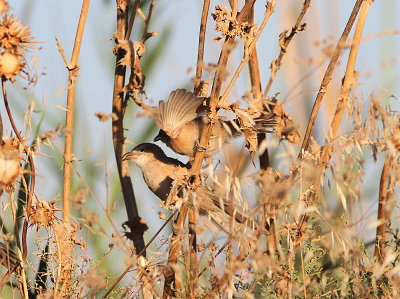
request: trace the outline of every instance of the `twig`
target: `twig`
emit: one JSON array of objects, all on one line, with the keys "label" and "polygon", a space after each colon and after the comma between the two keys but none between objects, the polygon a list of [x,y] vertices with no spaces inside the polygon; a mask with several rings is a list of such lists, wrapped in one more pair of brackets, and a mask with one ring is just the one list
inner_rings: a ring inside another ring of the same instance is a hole
[{"label": "twig", "polygon": [[67,66],[69,70],[67,102],[66,121],[65,129],[66,127],[65,140],[64,165],[64,174],[63,197],[63,219],[65,222],[69,222],[70,214],[70,184],[71,178],[72,134],[74,103],[75,85],[79,67],[77,66],[86,19],[88,12],[90,0],[84,0],[82,6],[81,13],[76,34],[74,46],[71,61]]},{"label": "twig", "polygon": [[[59,262],[58,261],[57,276],[54,289],[54,298],[57,298],[57,293],[58,287],[61,277],[62,268],[63,264],[61,250],[61,245],[58,238],[56,230],[55,231],[53,227],[54,236],[56,244],[57,250],[57,254]],[[62,295],[62,291],[60,291],[60,295]]]},{"label": "twig", "polygon": [[125,36],[125,40],[129,40],[129,38],[130,38],[134,23],[137,12],[137,8],[138,10],[140,0],[135,0],[135,1],[131,14],[129,22],[127,31]]},{"label": "twig", "polygon": [[320,86],[317,97],[314,104],[310,117],[305,135],[300,151],[298,155],[299,158],[303,156],[303,152],[307,150],[308,148],[312,132],[318,113],[320,107],[324,96],[327,90],[327,87],[332,77],[333,71],[344,46],[361,6],[361,5],[364,0],[358,0],[355,4],[349,19],[333,54]]},{"label": "twig", "polygon": [[301,25],[302,20],[308,9],[310,5],[311,1],[312,0],[305,0],[303,4],[302,9],[299,15],[295,24],[292,28],[289,35],[285,36],[285,38],[284,42],[282,46],[278,57],[271,66],[271,75],[263,94],[263,97],[266,98],[273,82],[276,76],[277,71],[280,69],[282,59],[287,50],[288,47],[295,34],[298,32]]},{"label": "twig", "polygon": [[152,14],[155,4],[156,0],[152,0],[152,1],[149,8],[149,12],[147,17],[145,21],[145,26],[141,42],[144,43],[151,35],[152,37],[151,33],[149,36],[148,32],[148,28],[151,18]]},{"label": "twig", "polygon": [[222,103],[225,99],[226,99],[229,93],[240,73],[242,69],[245,64],[250,58],[250,56],[255,47],[256,44],[263,30],[274,10],[276,4],[276,0],[272,0],[272,2],[267,2],[266,9],[263,22],[262,23],[256,35],[250,45],[248,49],[248,55],[245,54],[233,77],[221,98]]},{"label": "twig", "polygon": [[[20,134],[16,127],[10,108],[8,103],[8,99],[5,86],[5,80],[6,79],[2,78],[2,89],[4,102],[7,113],[9,119],[14,132],[16,135],[19,141],[24,147],[24,151],[28,158],[28,161],[31,167],[31,181],[29,191],[27,198],[27,202],[26,207],[29,212],[31,205],[32,198],[34,191],[35,181],[36,175],[34,161],[33,156],[33,152],[29,150],[29,148],[25,146],[23,139]],[[22,257],[24,261],[27,254],[27,241],[26,241],[28,225],[28,219],[25,217],[22,234],[22,250],[23,254]],[[16,235],[17,248],[21,248],[20,240],[18,235]]]},{"label": "twig", "polygon": [[194,90],[197,90],[200,85],[202,73],[203,66],[204,50],[204,46],[206,29],[208,13],[210,4],[210,0],[204,0],[203,10],[201,20],[199,36],[198,55],[197,61],[196,76],[196,81]]},{"label": "twig", "polygon": [[381,176],[380,180],[379,191],[378,210],[378,214],[377,219],[379,224],[376,230],[376,242],[375,246],[374,255],[378,261],[382,263],[385,257],[385,244],[388,240],[388,234],[385,234],[385,228],[389,226],[390,218],[388,219],[388,215],[387,211],[388,207],[388,196],[387,182],[389,171],[393,161],[392,156],[388,153],[383,167]]},{"label": "twig", "polygon": [[196,283],[196,279],[198,271],[197,250],[196,226],[196,218],[195,211],[191,209],[189,212],[188,222],[189,226],[189,248],[188,246],[190,260],[189,258],[189,262],[190,266],[189,268],[189,272],[190,274],[188,278],[189,282],[189,289],[191,298],[195,298]]},{"label": "twig", "polygon": [[55,37],[58,48],[61,55],[67,68],[69,68],[69,63],[67,59],[64,51],[57,37]]}]

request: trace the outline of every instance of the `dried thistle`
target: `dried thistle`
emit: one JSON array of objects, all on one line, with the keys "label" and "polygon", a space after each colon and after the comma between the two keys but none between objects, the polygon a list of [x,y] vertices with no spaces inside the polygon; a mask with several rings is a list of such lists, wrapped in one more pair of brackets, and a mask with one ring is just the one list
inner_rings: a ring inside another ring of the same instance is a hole
[{"label": "dried thistle", "polygon": [[0,0],[0,14],[2,14],[9,11],[10,7],[8,3],[4,0]]},{"label": "dried thistle", "polygon": [[24,63],[22,63],[22,56],[20,55],[9,52],[6,52],[0,55],[0,76],[11,81],[15,81],[15,76],[20,74],[20,72],[23,68],[24,67]]},{"label": "dried thistle", "polygon": [[30,208],[27,212],[28,217],[30,220],[31,226],[37,225],[37,232],[41,226],[48,228],[54,226],[56,222],[61,221],[55,214],[56,212],[61,210],[55,207],[55,202],[58,200],[54,200],[49,202],[37,199],[32,204]]},{"label": "dried thistle", "polygon": [[21,157],[20,156],[23,146],[19,142],[17,138],[5,138],[0,141],[0,190],[5,187],[10,187],[13,182],[15,182],[22,172],[20,161]]},{"label": "dried thistle", "polygon": [[[253,25],[245,22],[238,23],[236,18],[233,17],[229,9],[225,6],[221,5],[217,5],[215,8],[215,12],[211,14],[213,18],[216,22],[216,26],[214,30],[222,32],[223,36],[233,37],[237,36],[241,38],[253,40],[250,38],[254,37],[257,30],[257,25]],[[220,36],[217,40],[221,39]]]},{"label": "dried thistle", "polygon": [[[20,71],[24,69],[26,60],[24,51],[30,48],[36,48],[31,44],[35,42],[29,31],[29,27],[24,25],[12,15],[7,12],[1,16],[0,21],[0,76],[13,82],[16,75],[20,75]],[[2,4],[0,1],[0,11]]]},{"label": "dried thistle", "polygon": [[10,15],[7,13],[2,16],[0,20],[0,47],[5,51],[18,54],[24,56],[24,51],[28,48],[36,48],[30,44],[35,43],[33,38],[30,33],[28,26],[24,26],[14,15]]}]

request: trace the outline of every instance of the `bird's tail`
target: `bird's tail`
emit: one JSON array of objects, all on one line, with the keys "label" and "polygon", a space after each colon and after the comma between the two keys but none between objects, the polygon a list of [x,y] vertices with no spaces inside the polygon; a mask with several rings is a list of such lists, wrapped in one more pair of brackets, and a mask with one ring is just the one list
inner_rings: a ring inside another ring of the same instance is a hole
[{"label": "bird's tail", "polygon": [[[254,121],[254,128],[257,133],[271,133],[274,131],[274,127],[276,127],[278,123],[276,120],[276,116],[274,113],[270,113],[262,112],[263,113],[259,116],[253,119]],[[228,120],[224,121],[224,126],[227,131],[235,138],[241,135],[241,120],[237,118],[233,120]]]},{"label": "bird's tail", "polygon": [[211,192],[209,190],[205,191],[205,188],[201,188],[201,193],[197,193],[197,198],[198,204],[194,204],[198,210],[198,211],[201,216],[205,216],[215,225],[218,230],[223,231],[227,233],[242,232],[247,228],[254,229],[258,226],[257,223],[240,211],[240,208],[234,204],[233,205],[221,196]]},{"label": "bird's tail", "polygon": [[274,127],[277,126],[278,122],[276,120],[276,116],[274,113],[270,113],[262,112],[261,116],[254,118],[255,126],[256,131],[259,133],[269,133],[273,132]]}]

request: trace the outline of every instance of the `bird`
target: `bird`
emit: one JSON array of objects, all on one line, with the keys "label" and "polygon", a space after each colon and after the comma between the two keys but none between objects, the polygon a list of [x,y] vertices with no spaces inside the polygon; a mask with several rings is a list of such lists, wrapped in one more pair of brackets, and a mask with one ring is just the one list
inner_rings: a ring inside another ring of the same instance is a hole
[{"label": "bird", "polygon": [[[152,192],[163,201],[166,201],[173,186],[173,182],[183,178],[189,174],[189,169],[187,165],[174,158],[168,157],[158,145],[151,143],[143,143],[138,145],[129,152],[122,156],[122,161],[131,160],[141,169],[145,183]],[[254,223],[239,211],[239,207],[233,205],[221,196],[210,190],[205,186],[202,185],[192,192],[189,192],[190,197],[189,207],[196,209],[200,216],[207,216],[215,226],[228,233],[230,229],[231,220],[234,216],[234,226],[236,230],[244,222],[247,226],[253,227]],[[182,189],[176,194],[183,199]]]},{"label": "bird", "polygon": [[[178,89],[171,92],[167,102],[160,101],[158,107],[154,107],[146,111],[146,115],[150,116],[155,122],[160,129],[153,141],[161,141],[177,153],[183,155],[193,158],[198,150],[205,150],[205,157],[209,157],[217,153],[222,145],[231,137],[235,138],[241,135],[240,126],[240,122],[238,119],[232,120],[223,120],[219,117],[213,126],[211,138],[207,147],[203,148],[199,146],[199,141],[205,128],[209,121],[206,113],[206,107],[202,104],[207,98],[197,97],[191,92],[184,89]],[[255,123],[255,129],[257,133],[270,133],[272,128],[277,124],[272,113],[263,113],[261,117],[254,119]]]}]

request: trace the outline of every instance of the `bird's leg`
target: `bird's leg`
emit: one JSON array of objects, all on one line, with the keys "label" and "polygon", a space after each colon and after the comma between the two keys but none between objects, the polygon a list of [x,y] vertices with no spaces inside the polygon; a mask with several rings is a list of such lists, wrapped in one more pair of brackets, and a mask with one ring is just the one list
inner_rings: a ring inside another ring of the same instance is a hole
[{"label": "bird's leg", "polygon": [[198,151],[201,152],[205,151],[210,147],[208,146],[204,146],[206,147],[200,146],[199,141],[200,140],[196,140],[195,144]]}]

